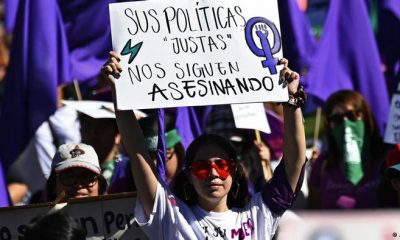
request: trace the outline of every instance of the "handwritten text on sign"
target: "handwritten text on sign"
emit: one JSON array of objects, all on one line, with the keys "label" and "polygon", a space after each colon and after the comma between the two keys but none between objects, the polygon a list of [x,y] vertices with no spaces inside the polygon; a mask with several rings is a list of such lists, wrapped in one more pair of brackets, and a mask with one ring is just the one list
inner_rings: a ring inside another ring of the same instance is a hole
[{"label": "handwritten text on sign", "polygon": [[275,65],[282,56],[282,52],[277,2],[256,0],[241,1],[231,0],[213,0],[195,1],[171,0],[169,1],[144,1],[110,4],[110,9],[113,49],[121,55],[121,63],[123,70],[116,86],[118,109],[141,109],[163,107],[187,106],[268,101],[288,101],[287,89],[278,84],[279,66]]},{"label": "handwritten text on sign", "polygon": [[231,104],[232,111],[236,128],[253,129],[259,130],[266,133],[271,133],[271,131],[267,118],[263,103],[251,103],[249,104]]},{"label": "handwritten text on sign", "polygon": [[394,94],[392,98],[392,100],[390,112],[387,126],[385,132],[384,141],[387,143],[395,144],[400,143],[400,94]]}]

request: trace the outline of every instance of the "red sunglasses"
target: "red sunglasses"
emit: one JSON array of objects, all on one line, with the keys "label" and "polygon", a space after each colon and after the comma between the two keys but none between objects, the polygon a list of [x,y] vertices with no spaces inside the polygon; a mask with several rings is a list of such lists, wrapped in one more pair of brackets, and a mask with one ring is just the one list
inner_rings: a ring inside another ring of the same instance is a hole
[{"label": "red sunglasses", "polygon": [[234,161],[230,160],[220,159],[218,159],[214,161],[204,160],[197,160],[192,163],[191,168],[192,173],[198,178],[202,180],[205,180],[208,176],[209,172],[214,168],[217,172],[219,176],[222,180],[224,180],[230,175],[233,170],[235,166],[235,165]]}]

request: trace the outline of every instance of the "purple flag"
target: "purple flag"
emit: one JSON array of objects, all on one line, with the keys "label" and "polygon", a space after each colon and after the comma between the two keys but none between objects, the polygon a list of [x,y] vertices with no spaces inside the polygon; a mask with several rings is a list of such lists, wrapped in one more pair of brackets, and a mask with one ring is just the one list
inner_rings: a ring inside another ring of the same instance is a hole
[{"label": "purple flag", "polygon": [[49,116],[55,112],[57,105],[57,86],[69,79],[68,51],[60,12],[56,1],[38,0],[20,1],[10,56],[10,62],[5,79],[4,98],[0,119],[0,157],[5,172],[26,146],[28,142],[42,122],[47,120]]},{"label": "purple flag", "polygon": [[166,180],[166,174],[165,170],[166,160],[166,150],[165,135],[164,114],[164,109],[162,108],[157,110],[158,120],[158,133],[157,154],[157,170],[161,178],[165,183]]},{"label": "purple flag", "polygon": [[270,149],[271,153],[272,159],[276,160],[281,159],[281,158],[283,154],[283,118],[271,110],[269,109],[265,109],[266,113],[269,125],[270,125],[271,132],[270,134],[262,133],[262,137],[263,141],[267,144]]},{"label": "purple flag", "polygon": [[9,196],[6,182],[5,181],[4,173],[3,170],[2,165],[0,160],[0,208],[2,207],[6,207],[11,206],[11,202]]},{"label": "purple flag", "polygon": [[296,1],[297,0],[279,0],[278,3],[282,36],[283,52],[284,57],[289,60],[291,68],[300,73],[307,71],[311,63],[311,57],[314,53],[316,48],[316,43],[313,35],[311,26],[304,12],[300,10]]},{"label": "purple flag", "polygon": [[96,82],[100,67],[108,60],[108,52],[112,49],[111,38],[111,32],[109,20],[109,13],[108,4],[116,2],[116,0],[103,0],[99,1],[87,0],[74,1],[66,0],[57,0],[63,17],[63,21],[68,42],[71,71],[71,77],[81,82],[91,81],[90,85]]},{"label": "purple flag", "polygon": [[312,61],[313,64],[306,79],[306,91],[322,100],[326,100],[332,93],[342,89],[352,89],[361,93],[370,105],[376,118],[381,134],[383,134],[386,121],[388,116],[389,106],[389,98],[383,74],[381,70],[381,64],[376,43],[369,20],[366,5],[364,0],[336,0],[330,2],[323,33]]},{"label": "purple flag", "polygon": [[[178,107],[177,110],[176,124],[175,125],[179,134],[181,137],[181,141],[185,149],[187,149],[187,148],[192,141],[197,137],[201,135],[202,131],[201,123],[203,119],[199,120],[198,115],[194,107]],[[201,107],[204,109],[199,109],[206,113],[208,116],[207,107]],[[200,115],[205,115],[201,113],[200,113]]]},{"label": "purple flag", "polygon": [[4,8],[5,22],[5,26],[6,30],[8,33],[12,33],[14,29],[16,18],[18,8],[19,0],[4,0]]},{"label": "purple flag", "polygon": [[392,93],[396,90],[399,79],[396,80],[396,76],[400,78],[400,14],[400,0],[380,0],[379,12],[378,33],[377,37],[382,60],[386,67],[386,72],[388,89]]}]

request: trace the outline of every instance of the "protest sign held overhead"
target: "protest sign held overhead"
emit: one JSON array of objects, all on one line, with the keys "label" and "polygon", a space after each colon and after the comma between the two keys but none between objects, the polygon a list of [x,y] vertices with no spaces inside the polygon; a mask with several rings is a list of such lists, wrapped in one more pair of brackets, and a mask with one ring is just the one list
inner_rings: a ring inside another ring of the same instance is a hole
[{"label": "protest sign held overhead", "polygon": [[223,0],[189,1],[172,0],[170,1],[145,1],[110,4],[110,13],[113,48],[121,57],[122,72],[116,84],[118,109],[142,109],[164,107],[189,106],[268,101],[288,101],[287,89],[278,84],[281,66],[275,65],[282,56],[282,51],[277,2],[256,0],[244,1]]},{"label": "protest sign held overhead", "polygon": [[400,94],[394,94],[392,97],[392,101],[389,116],[388,123],[385,130],[384,141],[384,142],[392,144],[395,144],[400,143]]},{"label": "protest sign held overhead", "polygon": [[248,104],[232,104],[231,107],[234,118],[235,125],[237,128],[252,129],[259,130],[266,133],[272,133],[268,122],[263,103],[250,103]]}]

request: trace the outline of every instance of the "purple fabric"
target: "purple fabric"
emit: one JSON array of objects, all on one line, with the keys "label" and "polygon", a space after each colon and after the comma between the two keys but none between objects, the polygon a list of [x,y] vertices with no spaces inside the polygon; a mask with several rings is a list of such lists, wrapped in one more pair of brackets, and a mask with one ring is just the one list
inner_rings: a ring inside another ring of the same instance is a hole
[{"label": "purple fabric", "polygon": [[181,143],[182,143],[185,149],[186,149],[195,138],[201,135],[202,131],[201,126],[201,120],[199,120],[194,107],[181,107],[177,108],[176,124],[175,125],[178,132],[182,139],[181,138]]},{"label": "purple fabric", "polygon": [[301,188],[304,179],[306,162],[304,164],[301,170],[301,173],[294,192],[293,192],[291,187],[287,179],[287,176],[284,165],[284,160],[282,160],[276,168],[271,179],[267,182],[265,187],[263,191],[263,198],[270,210],[276,214],[281,215],[288,209],[292,206]]},{"label": "purple fabric", "polygon": [[319,189],[320,195],[320,204],[322,209],[357,209],[374,208],[378,206],[378,188],[380,180],[380,163],[378,162],[367,171],[361,181],[355,186],[349,181],[348,181],[343,173],[340,169],[325,170],[326,153],[323,153],[315,162],[311,171],[309,181],[309,188],[314,188]]},{"label": "purple fabric", "polygon": [[165,109],[161,108],[157,110],[158,120],[158,133],[157,154],[157,171],[159,175],[164,182],[166,182],[166,174],[165,170],[166,160],[166,147],[165,136],[164,115],[164,110]]},{"label": "purple fabric", "polygon": [[304,12],[300,10],[296,1],[297,0],[279,0],[278,3],[280,20],[280,24],[282,35],[283,53],[284,57],[288,59],[290,63],[290,67],[297,72],[301,73],[308,69],[311,64],[311,57],[316,50],[316,43],[313,35],[311,26]]},{"label": "purple fabric", "polygon": [[12,33],[14,29],[16,20],[16,17],[18,9],[19,0],[4,0],[4,8],[5,22],[5,26],[6,30],[8,33]]},{"label": "purple fabric", "polygon": [[283,118],[279,116],[275,113],[272,111],[268,109],[266,109],[266,111],[268,122],[270,126],[271,132],[270,134],[262,133],[262,140],[267,144],[270,149],[272,158],[273,160],[277,160],[281,159],[283,152]]},{"label": "purple fabric", "polygon": [[2,207],[6,207],[11,206],[11,202],[10,200],[8,191],[7,186],[5,179],[3,170],[2,165],[0,160],[0,208]]},{"label": "purple fabric", "polygon": [[[70,83],[74,78],[82,82],[91,80],[96,81],[100,67],[107,59],[108,53],[111,49],[111,44],[108,5],[116,0],[94,1],[90,0],[74,1],[65,0],[51,1],[39,0],[35,1],[29,0],[22,1],[11,0],[7,1],[10,18],[16,20],[14,32],[13,44],[10,55],[10,63],[5,80],[4,95],[4,101],[0,120],[2,137],[0,141],[0,158],[3,162],[5,172],[23,149],[41,123],[56,111],[57,86],[63,83]],[[12,18],[12,10],[19,1],[17,18]],[[84,23],[96,23],[89,26]]]},{"label": "purple fabric", "polygon": [[390,11],[398,18],[396,19],[400,19],[400,2],[397,0],[383,0],[379,1],[381,2],[383,9],[385,9]]},{"label": "purple fabric", "polygon": [[376,43],[370,23],[365,2],[364,0],[337,0],[331,1],[326,18],[323,34],[317,47],[317,51],[312,60],[313,64],[306,79],[306,92],[316,96],[322,100],[326,100],[332,93],[342,89],[352,89],[360,92],[365,98],[370,105],[375,115],[381,134],[383,134],[389,110],[389,99],[384,77],[380,67],[381,65]]},{"label": "purple fabric", "polygon": [[400,63],[400,44],[399,46],[400,38],[400,0],[383,0],[379,2],[382,4],[379,7],[379,13],[378,32],[377,36],[381,57],[383,62],[386,66],[386,72],[388,89],[392,93],[397,89],[397,85],[400,80],[395,76],[400,77],[400,71],[397,67]]},{"label": "purple fabric", "polygon": [[56,1],[38,0],[20,1],[16,26],[14,30],[13,42],[10,55],[10,64],[5,78],[4,99],[0,119],[0,157],[5,172],[26,146],[28,142],[42,122],[47,120],[49,116],[55,112],[57,105],[57,86],[69,79],[68,49],[60,12]]},{"label": "purple fabric", "polygon": [[109,13],[108,4],[116,2],[116,0],[103,0],[99,1],[87,0],[74,1],[68,0],[57,0],[61,10],[69,48],[71,72],[71,77],[82,82],[90,80],[96,81],[99,72],[99,68],[105,63],[108,58],[108,52],[112,49],[111,40],[111,32],[109,20]]},{"label": "purple fabric", "polygon": [[107,193],[111,194],[116,193],[127,192],[136,191],[136,188],[132,174],[130,166],[130,159],[127,157],[123,157],[123,159],[119,162],[117,164],[114,171],[110,184],[108,188]]}]

